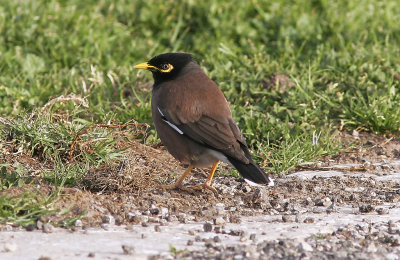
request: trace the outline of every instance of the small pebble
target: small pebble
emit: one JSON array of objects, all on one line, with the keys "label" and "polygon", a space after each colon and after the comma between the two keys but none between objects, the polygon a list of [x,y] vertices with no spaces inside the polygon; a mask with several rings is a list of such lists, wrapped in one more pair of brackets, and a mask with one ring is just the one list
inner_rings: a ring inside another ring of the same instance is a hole
[{"label": "small pebble", "polygon": [[229,220],[230,220],[230,223],[238,224],[242,223],[241,222],[240,216],[231,216]]},{"label": "small pebble", "polygon": [[207,222],[207,223],[204,224],[203,227],[204,232],[211,232],[212,230],[212,224]]},{"label": "small pebble", "polygon": [[141,236],[142,240],[143,239],[147,238],[147,235],[146,235],[142,233]]},{"label": "small pebble", "polygon": [[222,241],[221,240],[219,237],[220,236],[214,236],[213,241],[217,243]]},{"label": "small pebble", "polygon": [[45,256],[41,256],[38,260],[53,260],[49,257]]},{"label": "small pebble", "polygon": [[122,217],[118,215],[118,216],[115,217],[115,224],[119,226],[123,224],[123,218]]},{"label": "small pebble", "polygon": [[89,252],[88,256],[86,256],[92,258],[95,257],[95,253],[93,252]]},{"label": "small pebble", "polygon": [[148,217],[148,222],[153,223],[159,223],[160,221],[161,220],[157,217]]},{"label": "small pebble", "polygon": [[155,232],[161,232],[161,229],[159,225],[155,225],[154,228]]},{"label": "small pebble", "polygon": [[109,230],[109,226],[111,225],[103,223],[99,225],[101,226],[100,227],[105,230],[108,231]]},{"label": "small pebble", "polygon": [[215,217],[213,221],[215,225],[222,225],[226,223],[226,222],[223,217],[217,217],[216,219]]},{"label": "small pebble", "polygon": [[18,248],[17,244],[13,243],[5,243],[4,246],[4,251],[7,252],[15,252]]},{"label": "small pebble", "polygon": [[245,232],[242,230],[231,230],[229,234],[233,236],[243,236]]},{"label": "small pebble", "polygon": [[195,240],[196,242],[200,242],[201,240],[201,238],[198,234],[196,237],[195,235]]},{"label": "small pebble", "polygon": [[149,224],[146,222],[142,222],[141,225],[143,227],[148,227]]},{"label": "small pebble", "polygon": [[331,199],[327,197],[323,199],[322,205],[326,207],[330,206],[332,203]]},{"label": "small pebble", "polygon": [[350,201],[357,201],[359,199],[359,195],[357,194],[351,194],[349,198]]},{"label": "small pebble", "polygon": [[36,225],[34,224],[29,224],[25,227],[26,231],[32,231],[36,229]]},{"label": "small pebble", "polygon": [[158,215],[160,211],[157,207],[153,207],[149,210],[150,212],[150,214],[154,215]]},{"label": "small pebble", "polygon": [[122,249],[124,254],[127,255],[131,255],[133,254],[135,250],[133,246],[123,245],[122,244]]},{"label": "small pebble", "polygon": [[7,224],[6,225],[2,226],[4,225],[0,225],[0,232],[2,232],[13,231],[13,227],[11,225]]},{"label": "small pebble", "polygon": [[314,218],[310,217],[308,217],[304,219],[303,223],[314,223]]},{"label": "small pebble", "polygon": [[368,213],[373,211],[374,209],[374,207],[370,204],[363,204],[359,206],[359,211],[362,213]]},{"label": "small pebble", "polygon": [[111,225],[115,224],[115,218],[113,216],[109,215],[104,215],[102,218],[102,223],[106,224],[110,224]]},{"label": "small pebble", "polygon": [[282,215],[282,221],[285,222],[294,222],[295,220],[295,216],[291,215]]},{"label": "small pebble", "polygon": [[300,242],[298,246],[298,247],[300,251],[309,252],[313,251],[313,250],[312,246],[308,243],[303,241],[304,242]]},{"label": "small pebble", "polygon": [[184,213],[179,213],[178,215],[178,219],[180,223],[188,223],[188,218],[186,214]]},{"label": "small pebble", "polygon": [[188,246],[192,246],[194,244],[193,240],[188,240],[187,243]]},{"label": "small pebble", "polygon": [[49,223],[45,223],[43,226],[43,232],[46,233],[52,233],[54,229],[54,227]]},{"label": "small pebble", "polygon": [[386,208],[377,208],[376,211],[379,215],[385,215],[389,213],[389,210]]},{"label": "small pebble", "polygon": [[225,204],[223,203],[216,203],[215,206],[217,208],[224,209],[225,208]]},{"label": "small pebble", "polygon": [[138,223],[149,222],[149,217],[145,215],[140,215],[136,216],[136,218],[138,222]]},{"label": "small pebble", "polygon": [[204,242],[205,247],[209,248],[214,246],[214,242],[213,239],[206,239]]},{"label": "small pebble", "polygon": [[134,222],[136,219],[136,214],[132,212],[130,212],[127,214],[127,218],[129,222]]},{"label": "small pebble", "polygon": [[43,228],[43,222],[39,220],[38,220],[36,225],[39,230],[42,230]]},{"label": "small pebble", "polygon": [[189,230],[188,233],[193,236],[197,233],[196,232],[195,230]]},{"label": "small pebble", "polygon": [[374,243],[372,241],[372,243],[368,245],[367,250],[367,252],[372,253],[378,252],[377,251],[377,249]]},{"label": "small pebble", "polygon": [[242,190],[243,190],[244,193],[248,193],[252,191],[250,190],[252,190],[250,186],[246,185],[247,186],[244,186]]},{"label": "small pebble", "polygon": [[222,228],[220,227],[222,226],[215,226],[214,228],[214,232],[217,233],[221,233]]},{"label": "small pebble", "polygon": [[78,219],[78,220],[75,221],[74,226],[77,227],[83,227],[83,225],[82,221]]},{"label": "small pebble", "polygon": [[50,219],[48,215],[42,215],[39,217],[39,221],[43,222],[41,223],[46,223],[50,221]]},{"label": "small pebble", "polygon": [[162,217],[166,217],[167,216],[169,212],[168,208],[164,207],[161,207],[160,209],[160,213]]},{"label": "small pebble", "polygon": [[295,222],[298,223],[299,223],[303,222],[303,218],[301,214],[299,213],[297,214],[296,214],[295,218]]},{"label": "small pebble", "polygon": [[252,233],[249,238],[251,240],[254,242],[256,241],[256,234],[254,233]]}]

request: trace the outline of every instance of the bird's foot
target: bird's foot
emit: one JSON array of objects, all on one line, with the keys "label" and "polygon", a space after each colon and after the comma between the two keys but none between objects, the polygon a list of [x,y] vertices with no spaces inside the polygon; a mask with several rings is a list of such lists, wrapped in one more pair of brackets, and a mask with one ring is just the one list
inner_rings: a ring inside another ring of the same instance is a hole
[{"label": "bird's foot", "polygon": [[192,186],[191,188],[195,190],[202,190],[207,189],[213,192],[216,197],[218,194],[217,190],[211,186],[206,182],[207,183],[199,184],[201,185]]}]

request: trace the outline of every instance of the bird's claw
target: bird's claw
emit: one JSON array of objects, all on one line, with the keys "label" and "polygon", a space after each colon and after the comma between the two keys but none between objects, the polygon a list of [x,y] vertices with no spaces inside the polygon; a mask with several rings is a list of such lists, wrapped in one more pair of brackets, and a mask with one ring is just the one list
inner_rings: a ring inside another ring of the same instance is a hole
[{"label": "bird's claw", "polygon": [[202,190],[207,189],[213,192],[216,197],[218,194],[217,190],[211,186],[207,183],[202,183],[204,184],[197,185],[192,187],[192,189],[197,190]]}]

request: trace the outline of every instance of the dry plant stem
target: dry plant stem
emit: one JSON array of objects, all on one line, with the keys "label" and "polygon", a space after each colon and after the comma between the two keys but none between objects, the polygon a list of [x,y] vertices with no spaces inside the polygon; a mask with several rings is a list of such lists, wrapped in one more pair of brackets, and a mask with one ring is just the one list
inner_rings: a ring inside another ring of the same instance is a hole
[{"label": "dry plant stem", "polygon": [[115,129],[113,128],[123,128],[129,126],[137,126],[135,127],[143,126],[147,128],[145,129],[149,128],[149,125],[144,123],[132,122],[133,123],[117,124],[113,125],[103,124],[95,124],[90,126],[86,129],[81,131],[78,133],[77,134],[72,144],[71,145],[69,152],[69,160],[72,161],[73,159],[73,152],[79,137],[85,134],[86,134],[92,129],[98,127]]},{"label": "dry plant stem", "polygon": [[62,95],[58,97],[53,99],[48,102],[42,107],[41,112],[48,110],[48,108],[52,106],[56,103],[64,103],[70,101],[75,102],[73,103],[81,105],[87,108],[89,107],[88,101],[84,98],[81,97],[74,94],[69,94],[67,95]]}]

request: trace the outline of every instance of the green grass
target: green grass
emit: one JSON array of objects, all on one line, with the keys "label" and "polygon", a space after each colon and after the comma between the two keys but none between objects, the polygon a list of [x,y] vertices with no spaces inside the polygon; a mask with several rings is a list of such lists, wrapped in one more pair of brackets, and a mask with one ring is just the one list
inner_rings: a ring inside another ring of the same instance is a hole
[{"label": "green grass", "polygon": [[[1,143],[11,140],[57,170],[43,173],[44,178],[52,183],[73,185],[91,167],[118,159],[124,152],[115,148],[115,138],[112,131],[99,129],[82,137],[82,141],[96,140],[89,151],[78,147],[76,164],[67,164],[66,156],[75,134],[95,123],[138,121],[152,125],[150,108],[152,74],[134,70],[133,65],[147,60],[156,54],[173,51],[183,51],[193,53],[209,76],[217,82],[230,102],[233,114],[254,153],[256,160],[269,170],[276,173],[287,172],[299,165],[310,163],[323,156],[336,153],[342,146],[333,140],[337,129],[358,129],[391,136],[399,134],[400,128],[400,6],[396,0],[376,1],[277,0],[267,1],[174,1],[48,0],[22,1],[2,1],[0,11],[0,117],[7,118],[12,124],[0,123]],[[40,109],[51,99],[72,93],[87,100],[88,108],[76,102],[55,103],[45,114]],[[294,83],[283,92],[279,86],[271,87],[265,83],[275,73],[285,75]],[[144,142],[158,142],[157,135],[152,127],[147,134],[140,137]],[[6,185],[15,185],[10,178]],[[62,178],[53,172],[63,172]]]},{"label": "green grass", "polygon": [[30,224],[35,224],[38,219],[43,215],[47,215],[56,211],[54,208],[54,204],[58,195],[55,191],[49,195],[42,194],[39,190],[32,190],[31,191],[27,191],[17,196],[12,196],[5,194],[0,194],[0,223],[8,222],[23,226]]}]

